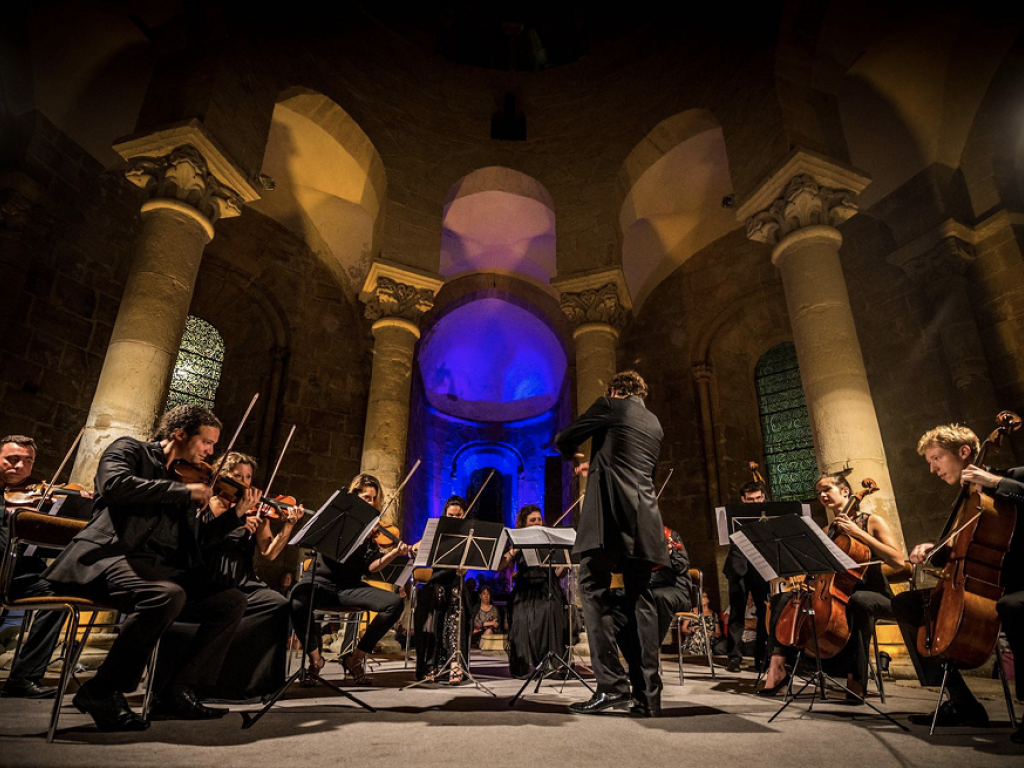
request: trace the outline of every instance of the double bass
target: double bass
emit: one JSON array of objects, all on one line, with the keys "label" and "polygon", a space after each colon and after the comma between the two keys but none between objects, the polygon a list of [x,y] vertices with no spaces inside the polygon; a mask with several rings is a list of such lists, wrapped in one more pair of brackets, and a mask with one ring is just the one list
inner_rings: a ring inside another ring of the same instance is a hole
[{"label": "double bass", "polygon": [[[847,606],[850,597],[866,570],[866,566],[843,572],[810,575],[795,591],[793,596],[780,612],[776,627],[776,636],[781,644],[800,648],[809,656],[824,659],[832,658],[844,648],[850,637],[850,630],[847,620]],[[833,520],[828,529],[828,535],[835,545],[856,562],[867,564],[871,559],[871,550],[866,544],[843,533]],[[861,483],[863,490],[852,495],[841,512],[848,517],[853,517],[865,497],[879,489],[874,480],[865,478]]]},{"label": "double bass", "polygon": [[[926,623],[918,630],[917,649],[921,655],[945,661],[959,668],[969,669],[979,667],[990,658],[998,637],[1000,623],[994,605],[1004,592],[1000,584],[1002,565],[1016,525],[1016,508],[1011,504],[997,501],[976,486],[963,486],[943,530],[940,543],[929,553],[927,560],[943,567],[925,603]],[[980,466],[990,445],[1000,446],[1005,436],[1021,428],[1021,417],[1004,410],[996,417],[997,427],[986,439],[973,463]]]}]

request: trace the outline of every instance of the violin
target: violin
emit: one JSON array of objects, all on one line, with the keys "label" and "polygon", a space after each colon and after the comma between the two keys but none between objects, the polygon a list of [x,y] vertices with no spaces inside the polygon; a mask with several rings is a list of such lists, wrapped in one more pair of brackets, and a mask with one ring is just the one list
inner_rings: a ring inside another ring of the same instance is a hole
[{"label": "violin", "polygon": [[[847,604],[852,593],[863,577],[866,567],[841,572],[809,575],[803,583],[794,587],[796,593],[781,610],[776,625],[776,635],[781,644],[801,648],[807,655],[824,659],[832,658],[844,648],[850,637],[850,630],[847,620]],[[871,560],[871,550],[866,544],[841,532],[834,519],[827,532],[832,542],[855,562],[866,563]],[[851,518],[866,496],[879,490],[878,485],[871,478],[865,478],[861,483],[863,490],[851,495],[841,513]]]},{"label": "violin", "polygon": [[213,482],[213,492],[215,496],[221,496],[232,504],[238,503],[243,493],[251,488],[251,486],[225,474],[218,474],[214,477],[214,471],[211,465],[205,462],[192,462],[182,459],[173,461],[169,469],[174,477],[187,484],[200,484],[209,485]]},{"label": "violin", "polygon": [[[941,543],[928,554],[928,561],[941,551],[944,556],[943,568],[924,603],[926,622],[918,631],[917,648],[921,655],[941,659],[959,668],[970,669],[980,666],[990,658],[998,638],[1000,623],[994,604],[1004,594],[1000,583],[1002,565],[1016,525],[1016,510],[1013,504],[997,501],[976,486],[963,486],[943,530]],[[980,466],[990,445],[1000,446],[1005,436],[1020,429],[1021,417],[1004,410],[996,417],[997,427],[986,439],[973,463]]]},{"label": "violin", "polygon": [[4,498],[7,505],[14,506],[35,506],[45,495],[49,497],[56,496],[91,496],[90,492],[82,485],[74,483],[52,486],[48,489],[46,483],[34,483],[25,485],[12,487],[4,491]]},{"label": "violin", "polygon": [[288,495],[279,495],[272,499],[265,498],[261,500],[254,514],[261,520],[266,519],[284,519],[288,512],[298,510],[300,506],[295,497]]},{"label": "violin", "polygon": [[399,527],[392,525],[386,525],[382,523],[378,523],[375,528],[373,535],[374,542],[382,549],[388,549],[401,543]]}]

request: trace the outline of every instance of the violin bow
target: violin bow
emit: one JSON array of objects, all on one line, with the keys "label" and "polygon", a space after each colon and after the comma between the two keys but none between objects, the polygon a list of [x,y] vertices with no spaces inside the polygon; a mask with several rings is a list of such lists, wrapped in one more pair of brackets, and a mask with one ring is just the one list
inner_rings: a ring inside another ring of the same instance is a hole
[{"label": "violin bow", "polygon": [[[226,457],[231,451],[259,396],[258,392],[254,394],[250,403],[238,425],[235,432],[224,453]],[[210,483],[211,488],[215,487],[221,473],[220,467],[224,464],[221,462],[217,470],[211,478]],[[207,504],[197,511],[197,518],[206,508]]]},{"label": "violin bow", "polygon": [[468,518],[470,513],[487,485],[494,475],[497,470],[492,469],[467,508],[465,513],[464,518]]},{"label": "violin bow", "polygon": [[381,519],[392,504],[398,497],[401,492],[422,463],[420,459],[417,459],[415,463],[400,484],[396,489],[380,512]]},{"label": "violin bow", "polygon": [[674,472],[674,468],[670,468],[668,475],[656,495],[656,500],[659,499],[672,476]]},{"label": "violin bow", "polygon": [[570,507],[565,510],[555,523],[553,523],[551,527],[557,527],[568,514],[574,509],[578,506],[585,496],[584,492],[580,494]]},{"label": "violin bow", "polygon": [[270,489],[275,479],[285,454],[296,430],[296,425],[293,424],[280,453],[269,481],[263,495],[268,498],[269,496]]},{"label": "violin bow", "polygon": [[57,480],[71,456],[74,452],[83,436],[86,426],[87,425],[83,425],[52,478],[46,485],[42,496],[35,510],[37,512],[41,512],[42,508],[49,496]]}]

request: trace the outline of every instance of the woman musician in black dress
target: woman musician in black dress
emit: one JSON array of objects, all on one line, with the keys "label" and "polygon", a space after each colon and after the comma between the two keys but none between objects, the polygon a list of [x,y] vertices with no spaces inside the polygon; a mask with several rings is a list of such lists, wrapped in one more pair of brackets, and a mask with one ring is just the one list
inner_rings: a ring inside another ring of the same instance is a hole
[{"label": "woman musician in black dress", "polygon": [[[551,575],[548,568],[538,565],[528,567],[523,552],[512,548],[504,554],[500,568],[508,568],[514,561],[516,565],[515,581],[510,600],[508,644],[507,648],[510,673],[515,678],[527,678],[550,650],[561,656],[568,642],[567,599],[558,580],[568,571],[566,567],[556,567]],[[543,513],[539,506],[531,504],[520,508],[515,527],[520,528],[544,525]]]},{"label": "woman musician in black dress", "polygon": [[[822,504],[833,519],[832,523],[839,532],[866,545],[874,562],[867,567],[861,580],[857,584],[847,604],[847,618],[851,634],[842,650],[830,659],[823,659],[823,669],[832,676],[847,675],[847,688],[855,694],[863,696],[868,670],[868,638],[865,633],[865,624],[857,616],[875,599],[891,599],[892,592],[882,571],[882,563],[899,570],[903,567],[904,560],[894,535],[884,519],[869,512],[854,511],[850,517],[844,512],[852,495],[852,488],[842,475],[822,474],[816,482],[815,490]],[[792,650],[779,642],[776,632],[776,623],[784,606],[792,596],[792,591],[772,597],[769,649],[771,655],[764,688],[758,691],[758,695],[773,696],[786,687],[789,681],[785,666],[786,657]],[[848,703],[861,703],[857,697],[848,697]]]},{"label": "woman musician in black dress", "polygon": [[[434,569],[429,578],[419,589],[414,615],[414,638],[416,646],[416,679],[433,681],[458,646],[461,650],[467,664],[469,659],[469,641],[473,623],[466,591],[458,589],[462,577],[457,569]],[[460,518],[465,517],[466,503],[461,496],[452,496],[445,503],[442,516]],[[466,672],[456,660],[451,666],[448,679],[450,685],[460,685],[463,681]],[[418,551],[419,543],[413,547]],[[460,614],[462,619],[460,636]]]},{"label": "woman musician in black dress", "polygon": [[[304,643],[311,598],[314,608],[327,605],[351,607],[376,613],[354,650],[340,658],[345,671],[359,685],[373,684],[366,671],[366,657],[401,616],[403,601],[397,594],[365,583],[364,578],[379,571],[398,557],[410,553],[410,546],[400,542],[384,554],[373,536],[369,536],[343,563],[317,553],[315,583],[311,567],[290,593],[292,623]],[[383,494],[379,480],[371,474],[360,474],[350,483],[349,490],[380,511],[383,503]],[[320,627],[314,621],[309,628],[309,643],[306,650],[309,661],[309,675],[316,678],[325,664]]]}]

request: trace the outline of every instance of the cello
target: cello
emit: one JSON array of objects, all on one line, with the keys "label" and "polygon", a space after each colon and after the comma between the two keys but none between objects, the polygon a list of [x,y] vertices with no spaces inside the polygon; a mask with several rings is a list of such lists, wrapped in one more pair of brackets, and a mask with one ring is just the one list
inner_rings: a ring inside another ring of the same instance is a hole
[{"label": "cello", "polygon": [[[918,631],[917,650],[923,656],[939,659],[959,668],[970,669],[980,666],[992,655],[1001,625],[994,605],[1004,592],[1000,584],[1002,565],[1016,525],[1016,510],[1013,505],[998,501],[982,492],[978,486],[963,486],[944,528],[940,543],[927,555],[926,562],[933,561],[942,567],[938,580],[925,601],[926,622]],[[997,427],[984,441],[973,463],[981,466],[990,445],[1000,446],[1005,436],[1021,428],[1021,417],[1004,410],[996,418]],[[933,558],[942,552],[942,563]]]},{"label": "cello", "polygon": [[[824,659],[832,658],[844,648],[850,637],[850,630],[847,619],[847,604],[851,595],[863,576],[866,566],[843,572],[809,575],[804,583],[797,587],[794,595],[780,612],[776,627],[776,636],[781,644],[799,648],[809,656]],[[865,564],[871,560],[871,550],[866,544],[842,533],[834,520],[826,531],[833,543],[853,560]],[[865,497],[879,489],[874,480],[866,477],[861,483],[863,490],[851,495],[841,514],[852,517]]]}]

